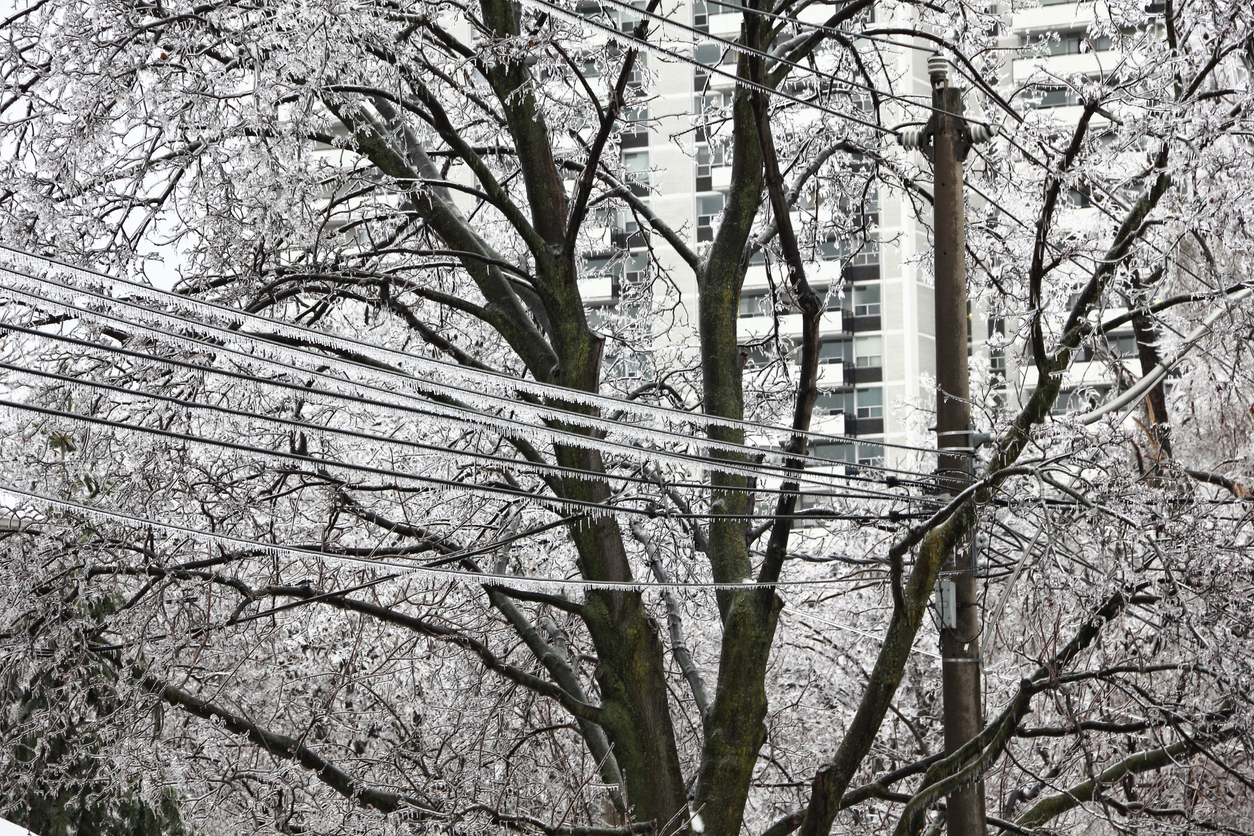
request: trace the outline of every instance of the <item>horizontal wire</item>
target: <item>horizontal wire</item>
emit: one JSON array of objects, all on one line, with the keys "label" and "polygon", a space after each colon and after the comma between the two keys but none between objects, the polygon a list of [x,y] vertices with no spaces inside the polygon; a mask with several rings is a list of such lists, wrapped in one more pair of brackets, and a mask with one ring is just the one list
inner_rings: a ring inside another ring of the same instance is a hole
[{"label": "horizontal wire", "polygon": [[[692,454],[662,452],[652,447],[654,459],[702,463],[709,469],[741,473],[756,477],[768,470],[783,478],[830,485],[834,479],[858,481],[870,481],[859,477],[828,475],[826,479],[813,472],[804,477],[798,477],[798,471],[787,466],[753,461],[757,456],[769,454],[776,458],[791,459],[819,467],[832,467],[831,460],[808,455],[792,455],[757,447],[717,442],[665,430],[655,430],[653,434],[665,434],[684,442],[696,442],[711,448],[721,448],[746,457],[747,461],[738,464],[725,459],[713,459]],[[171,333],[156,327],[101,311],[93,310],[14,287],[0,286],[0,293],[26,298],[37,306],[53,306],[80,318],[107,320],[126,330],[143,332],[178,344],[193,342],[206,346],[207,350],[216,353],[227,352],[243,358],[245,363],[267,363],[281,366],[284,372],[291,371],[288,366],[196,337]],[[639,451],[639,447],[509,418],[492,415],[458,405],[422,400],[424,414],[456,419],[446,413],[451,411],[463,416],[468,413],[475,418],[468,423],[478,426],[495,423],[515,426],[524,434],[541,432],[573,445],[595,449],[606,447]],[[114,299],[87,292],[102,302],[125,307],[219,333],[226,339],[240,341],[241,332],[150,309],[131,301]],[[242,333],[244,343],[261,348],[290,350],[324,365],[329,361],[325,356]],[[339,365],[421,386],[427,382],[402,373],[337,359]],[[383,392],[393,398],[398,396],[416,399],[415,395],[356,381],[350,381],[313,370],[303,372],[324,379]],[[926,474],[880,465],[859,465],[862,469],[917,478]],[[641,428],[605,420],[596,422],[611,430],[637,430]],[[533,406],[492,395],[488,392],[487,397],[498,400],[515,409]],[[65,289],[46,278],[17,274],[23,278],[59,289]],[[855,439],[833,436],[818,437],[847,444]],[[564,420],[573,413],[553,410],[554,420]],[[263,387],[277,384],[249,375],[252,380]],[[448,388],[474,396],[485,395],[453,386]],[[99,350],[123,351],[109,346],[93,345]],[[0,267],[0,272],[14,272]]]},{"label": "horizontal wire", "polygon": [[[269,380],[235,371],[222,369],[113,346],[100,345],[64,335],[41,332],[22,326],[0,323],[0,332],[7,329],[88,349],[150,361],[210,375],[249,382],[265,388],[287,390],[302,398],[318,395],[331,399],[366,405],[428,418],[449,418],[439,413],[387,401],[379,401],[279,380]],[[755,478],[778,468],[760,463],[747,462],[739,464],[677,452],[667,453],[602,439],[594,448],[633,458],[648,459],[686,466],[697,465],[709,471],[743,475]],[[850,481],[873,481],[868,478],[827,474],[820,471],[786,472],[798,483],[860,491],[870,498],[897,498],[901,495],[850,485]],[[507,419],[497,419],[504,423],[518,424],[521,431],[534,430],[531,426]],[[487,428],[487,424],[471,421],[462,421],[467,425],[480,430]],[[339,382],[343,381],[310,370],[308,374]],[[832,460],[816,459],[825,467],[832,467]],[[232,352],[227,348],[215,346],[217,352]],[[565,441],[561,432],[554,431],[554,435]],[[366,388],[378,389],[367,384],[355,383]],[[395,396],[403,393],[389,391],[385,393]],[[282,367],[282,371],[290,371],[289,367]],[[256,359],[242,354],[245,359]]]},{"label": "horizontal wire", "polygon": [[[57,260],[22,252],[0,244],[0,249],[22,260],[29,260],[66,271],[69,275],[89,281],[102,280],[132,291],[155,303],[164,302],[176,308],[188,308],[217,316],[231,323],[232,327],[216,325],[203,316],[198,318],[168,310],[158,310],[136,301],[106,296],[89,288],[73,287],[75,291],[115,304],[123,304],[208,329],[270,346],[274,342],[235,329],[242,324],[279,329],[283,337],[306,340],[318,348],[335,351],[351,350],[380,362],[380,356],[392,361],[411,364],[423,370],[472,382],[495,384],[520,394],[564,401],[579,401],[602,409],[636,414],[640,417],[741,429],[759,429],[784,434],[780,428],[638,403],[560,386],[517,378],[501,373],[427,358],[225,306],[217,303],[176,294],[129,280],[82,268]],[[593,422],[594,416],[560,410],[553,411],[568,423],[587,422],[591,429],[604,429],[601,422]],[[514,408],[520,404],[489,391],[467,389],[449,383],[450,388],[505,402]],[[378,373],[390,371],[340,357],[342,363]],[[324,362],[326,357],[301,346],[284,346]],[[7,268],[26,278],[62,287],[50,279]],[[412,376],[413,383],[430,382]]]},{"label": "horizontal wire", "polygon": [[[0,407],[128,432],[148,435],[286,461],[393,478],[402,481],[433,485],[454,491],[529,499],[542,507],[565,512],[567,507],[588,509],[588,513],[599,512],[607,514],[623,513],[652,518],[699,520],[772,520],[776,519],[861,520],[914,519],[928,518],[930,513],[892,512],[888,515],[867,512],[843,514],[818,510],[789,514],[725,514],[667,511],[653,507],[641,508],[547,495],[512,487],[464,482],[421,474],[408,473],[367,465],[338,461],[304,454],[261,448],[245,444],[127,423],[18,402],[0,399]],[[645,496],[626,496],[626,500],[653,503],[655,498]],[[361,485],[349,484],[350,488],[361,489]]]},{"label": "horizontal wire", "polygon": [[618,512],[651,517],[664,516],[659,512],[625,506],[605,504],[586,500],[551,497],[518,488],[462,482],[423,474],[408,473],[368,465],[337,461],[310,455],[262,448],[251,445],[85,415],[0,398],[0,407],[62,420],[172,440],[323,468],[344,470],[426,485],[438,486],[456,491],[532,500],[542,507],[569,506],[608,514]]},{"label": "horizontal wire", "polygon": [[[549,474],[657,485],[657,481],[646,477],[583,469],[545,462],[537,462],[466,449],[456,449],[415,441],[372,434],[346,428],[325,426],[298,420],[235,409],[227,406],[185,400],[171,396],[140,390],[136,390],[79,377],[74,377],[23,367],[0,361],[0,369],[7,369],[19,375],[28,375],[60,382],[72,387],[124,394],[140,398],[179,406],[187,409],[211,412],[306,431],[367,441],[385,446],[401,447],[436,453],[450,453],[462,457],[508,465],[538,476]],[[667,487],[707,487],[702,483],[678,483],[666,482]],[[10,325],[0,325],[0,331],[17,329]],[[292,388],[304,390],[294,383]],[[21,329],[30,333],[34,329]]]},{"label": "horizontal wire", "polygon": [[[762,431],[790,438],[798,435],[814,441],[851,442],[855,437],[807,431],[692,413],[663,407],[654,407],[563,387],[535,382],[421,357],[226,307],[219,304],[185,297],[126,280],[15,250],[0,244],[0,252],[6,251],[22,259],[34,261],[123,286],[158,301],[210,311],[238,325],[246,321],[255,325],[279,329],[287,338],[307,339],[316,346],[321,340],[332,343],[321,348],[340,351],[347,346],[365,356],[381,354],[395,361],[424,366],[438,373],[469,380],[501,382],[518,393],[584,403],[606,410],[630,413],[667,420],[673,417],[682,422],[726,427],[743,431]],[[110,297],[89,289],[74,287],[76,291],[108,303],[125,305],[149,313],[183,322],[269,348],[275,347],[274,341],[177,313],[155,309],[134,301]],[[592,429],[607,430],[640,428],[580,413],[550,408],[551,418],[570,423],[582,423]],[[407,382],[441,386],[478,397],[499,401],[515,409],[526,407],[540,409],[540,405],[522,403],[481,389],[471,390],[457,385],[425,380],[408,374],[399,374]],[[722,447],[733,453],[756,455],[763,452],[784,456],[761,448],[703,439],[699,442],[712,447]],[[339,363],[378,374],[397,376],[398,372],[366,365],[351,359],[337,358]],[[4,271],[59,289],[67,287],[50,279],[0,267]],[[282,346],[287,349],[324,363],[328,358],[300,346]],[[688,442],[695,441],[692,435],[670,430],[649,428]],[[935,449],[879,442],[881,446],[935,453]],[[95,314],[78,306],[70,305],[77,310]],[[152,328],[134,323],[131,327]]]},{"label": "horizontal wire", "polygon": [[[681,489],[708,490],[712,487],[707,483],[662,480],[638,475],[589,470],[545,462],[537,462],[466,449],[453,450],[444,446],[378,435],[345,428],[330,427],[293,419],[235,409],[227,406],[185,400],[168,395],[126,388],[107,383],[19,366],[0,361],[0,369],[6,369],[20,376],[31,376],[59,382],[71,387],[123,394],[186,408],[231,416],[319,434],[345,437],[377,444],[459,456],[505,465],[542,477],[546,474],[631,483]],[[829,491],[806,491],[805,496],[820,499],[853,499],[916,502],[932,502],[927,498],[852,487],[857,493],[837,493]],[[754,494],[793,494],[797,492],[781,488],[754,487]],[[6,329],[17,330],[16,326],[0,325],[0,333]],[[29,333],[39,333],[29,329],[20,329]]]},{"label": "horizontal wire", "polygon": [[101,519],[182,535],[197,541],[219,546],[244,547],[272,557],[285,557],[297,560],[320,559],[356,565],[397,570],[397,574],[411,574],[452,581],[469,586],[509,586],[529,591],[547,591],[555,588],[570,588],[619,591],[676,590],[726,590],[813,587],[832,586],[832,579],[806,579],[759,582],[750,580],[729,583],[709,582],[676,582],[598,581],[579,578],[560,578],[463,571],[436,567],[426,567],[347,555],[303,550],[214,532],[207,532],[170,523],[86,505],[1,484],[0,495],[14,498],[20,503],[39,503],[58,509]]}]

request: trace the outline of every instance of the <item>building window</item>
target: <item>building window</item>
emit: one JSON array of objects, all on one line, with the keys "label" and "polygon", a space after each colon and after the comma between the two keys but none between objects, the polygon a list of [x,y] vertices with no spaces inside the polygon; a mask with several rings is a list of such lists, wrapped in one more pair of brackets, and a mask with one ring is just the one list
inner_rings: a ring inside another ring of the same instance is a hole
[{"label": "building window", "polygon": [[742,293],[739,302],[739,309],[738,314],[739,318],[751,318],[766,315],[768,311],[768,294],[761,292]]},{"label": "building window", "polygon": [[838,205],[841,213],[849,217],[850,228],[844,233],[835,230],[819,231],[814,245],[820,260],[841,260],[852,266],[867,266],[879,264],[878,236],[875,230],[878,224],[878,195],[871,195],[858,207],[848,198],[839,198]]},{"label": "building window", "polygon": [[589,257],[585,264],[585,277],[589,278],[609,275],[611,271],[611,266],[612,256]]},{"label": "building window", "polygon": [[1051,408],[1051,416],[1061,416],[1073,412],[1087,411],[1094,408],[1104,400],[1108,387],[1096,387],[1070,390],[1060,392]]},{"label": "building window", "polygon": [[776,361],[776,354],[765,344],[759,343],[745,346],[746,355],[746,367],[749,368],[759,369],[767,367]]},{"label": "building window", "polygon": [[1056,41],[1052,38],[1048,41],[1049,55],[1071,55],[1094,51],[1109,51],[1112,46],[1111,36],[1105,35],[1090,38],[1085,30],[1077,30],[1068,32],[1060,32]]},{"label": "building window", "polygon": [[622,155],[623,166],[627,182],[631,187],[633,193],[639,196],[648,195],[649,177],[649,153],[646,149],[638,151],[624,151]]},{"label": "building window", "polygon": [[696,62],[706,66],[714,66],[719,64],[723,53],[723,47],[718,43],[711,41],[707,41],[699,44],[695,47],[693,57]]},{"label": "building window", "polygon": [[622,349],[610,352],[607,356],[608,371],[614,376],[622,380],[651,380],[655,378],[652,359],[649,353],[622,348]]},{"label": "building window", "polygon": [[721,214],[724,208],[725,197],[721,194],[697,196],[697,230],[698,242],[712,241],[714,236],[714,228],[716,220]]},{"label": "building window", "polygon": [[621,262],[622,272],[620,282],[623,288],[638,288],[646,283],[648,276],[648,252],[639,252],[626,256]]},{"label": "building window", "polygon": [[713,169],[725,166],[725,148],[721,145],[712,146],[705,144],[698,147],[696,156],[697,162],[697,178],[712,177]]},{"label": "building window", "polygon": [[878,467],[883,466],[885,460],[884,453],[884,448],[881,440],[877,439],[868,442],[860,440],[857,444],[857,465],[866,466]]},{"label": "building window", "polygon": [[818,362],[822,364],[848,363],[852,358],[852,343],[846,340],[832,339],[825,339],[820,342]]},{"label": "building window", "polygon": [[861,368],[874,368],[882,366],[882,338],[878,336],[865,336],[856,338],[853,343],[853,347],[856,367]]},{"label": "building window", "polygon": [[878,265],[878,243],[872,238],[863,241],[852,236],[838,237],[834,234],[829,234],[825,239],[816,242],[819,260],[832,261],[838,260],[847,262],[852,266],[863,266]]},{"label": "building window", "polygon": [[696,96],[694,114],[698,122],[704,119],[715,119],[721,117],[731,104],[731,98],[722,91],[703,92]]},{"label": "building window", "polygon": [[1038,108],[1049,108],[1075,105],[1079,104],[1079,97],[1077,92],[1069,87],[1045,87],[1036,89],[1041,94],[1041,98],[1034,106]]},{"label": "building window", "polygon": [[623,111],[620,132],[620,142],[623,147],[627,147],[647,145],[649,129],[648,123],[649,113],[647,106],[628,108]]},{"label": "building window", "polygon": [[854,411],[854,391],[836,391],[834,392],[822,392],[817,396],[815,406],[815,415],[836,415],[840,414],[853,415]]},{"label": "building window", "polygon": [[[645,86],[648,75],[648,66],[647,55],[643,53],[639,53],[633,63],[631,72],[628,78],[628,90],[639,93]],[[634,22],[630,27],[634,28]],[[624,30],[630,32],[630,28]]]},{"label": "building window", "polygon": [[[833,288],[819,286],[812,288],[821,301],[824,311],[833,312],[844,310],[842,295],[839,291]],[[795,306],[793,312],[800,313],[800,306]]]},{"label": "building window", "polygon": [[860,419],[883,418],[883,393],[882,388],[856,389],[856,417]]},{"label": "building window", "polygon": [[821,459],[852,464],[856,461],[857,455],[855,444],[848,442],[822,442],[814,445],[811,451],[811,455]]},{"label": "building window", "polygon": [[[633,8],[624,8],[618,5],[614,9],[614,13],[618,18],[618,27],[621,32],[628,33],[632,32],[643,17],[640,11],[644,9],[646,4],[638,1],[631,4]],[[637,59],[645,57],[643,55],[639,55]]]},{"label": "building window", "polygon": [[613,246],[620,249],[629,249],[647,246],[646,233],[641,230],[635,214],[627,208],[619,208],[614,213],[613,218],[614,222],[611,231],[610,239]]},{"label": "building window", "polygon": [[1118,358],[1129,358],[1139,356],[1139,350],[1137,340],[1135,334],[1119,334],[1117,335],[1109,335],[1107,338],[1109,347],[1112,355]]},{"label": "building window", "polygon": [[856,285],[853,290],[853,313],[854,317],[873,316],[879,316],[881,312],[881,289],[879,284],[869,284],[865,285]]}]

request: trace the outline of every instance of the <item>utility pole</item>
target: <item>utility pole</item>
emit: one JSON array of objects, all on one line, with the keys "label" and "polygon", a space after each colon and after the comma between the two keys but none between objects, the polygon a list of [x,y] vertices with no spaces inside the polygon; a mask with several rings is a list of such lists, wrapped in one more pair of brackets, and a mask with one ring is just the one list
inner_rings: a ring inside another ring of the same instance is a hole
[{"label": "utility pole", "polygon": [[[991,139],[992,131],[981,124],[970,128],[964,119],[962,91],[949,83],[949,63],[938,54],[927,61],[932,89],[933,114],[926,128],[903,133],[902,144],[932,152],[934,179],[936,401],[938,449],[957,448],[938,457],[941,490],[953,495],[969,485],[973,450],[968,367],[968,320],[965,263],[965,215],[963,191],[963,162],[971,142]],[[983,729],[979,634],[980,626],[973,549],[958,547],[941,570],[937,593],[940,614],[945,752],[950,755]],[[983,836],[987,833],[983,781],[978,781],[951,794],[947,800],[946,828],[949,836]]]}]

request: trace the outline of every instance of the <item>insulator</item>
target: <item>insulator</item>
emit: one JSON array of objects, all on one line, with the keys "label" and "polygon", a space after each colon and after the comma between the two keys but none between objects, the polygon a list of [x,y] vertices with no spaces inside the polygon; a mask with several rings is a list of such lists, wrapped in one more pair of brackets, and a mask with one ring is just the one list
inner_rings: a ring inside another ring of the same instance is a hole
[{"label": "insulator", "polygon": [[943,55],[934,55],[928,58],[928,70],[933,84],[945,81],[948,75],[949,66],[949,62]]},{"label": "insulator", "polygon": [[901,130],[900,135],[900,142],[902,146],[908,149],[917,149],[922,148],[926,133],[926,126],[918,126],[916,127],[908,127]]},{"label": "insulator", "polygon": [[969,124],[970,138],[973,143],[982,143],[988,141],[999,132],[999,127],[995,125],[977,124]]}]

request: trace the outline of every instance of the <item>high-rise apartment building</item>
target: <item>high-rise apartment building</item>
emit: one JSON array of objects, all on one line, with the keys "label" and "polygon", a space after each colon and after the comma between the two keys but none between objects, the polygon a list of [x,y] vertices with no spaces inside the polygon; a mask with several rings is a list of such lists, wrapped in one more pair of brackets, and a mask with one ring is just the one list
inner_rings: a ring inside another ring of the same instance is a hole
[{"label": "high-rise apartment building", "polygon": [[[793,215],[808,259],[807,278],[827,299],[822,328],[820,387],[814,429],[851,439],[819,445],[814,454],[850,464],[893,464],[892,444],[928,444],[925,407],[932,402],[935,356],[930,217],[916,218],[914,206],[900,196],[866,189],[840,208],[848,224],[840,233],[814,226],[806,212],[813,207],[803,194]],[[639,56],[638,81],[650,84],[647,105],[633,109],[619,138],[623,165],[635,193],[696,249],[713,239],[731,175],[725,151],[727,125],[719,125],[718,113],[732,100],[736,54],[726,43],[738,37],[744,17],[732,3],[690,0],[667,14],[709,37],[694,49],[695,63],[659,60],[645,52]],[[1053,74],[1100,73],[1111,57],[1112,38],[1090,32],[1099,10],[1094,3],[1044,0],[1041,6],[1002,15],[1001,44],[1006,47],[1038,46],[1035,57],[1007,57],[1007,85],[1021,85],[1044,67]],[[678,304],[670,340],[683,340],[696,316],[691,274],[665,246],[649,247],[646,235],[628,211],[608,218],[603,250],[590,263],[584,291],[593,305],[609,306],[649,287],[661,270],[673,278]],[[742,293],[739,331],[751,364],[769,357],[800,335],[800,316],[789,311],[786,296],[778,288],[786,272],[759,252],[751,262]],[[1055,412],[1076,408],[1109,386],[1111,359],[1136,355],[1130,331],[1110,337],[1106,351],[1084,350]],[[982,352],[992,373],[1011,380],[1001,399],[1012,406],[1031,385],[1024,361],[987,342],[991,333],[1006,330],[1006,324],[986,316],[977,300],[969,317],[971,352]],[[617,2],[586,1],[580,9],[591,22],[590,37],[609,45],[613,29],[628,33],[640,17]],[[920,40],[918,48],[901,47],[896,60],[907,87],[896,90],[925,103],[931,96],[926,62],[931,48]],[[1076,98],[1067,85],[1040,86],[1029,99],[1034,107],[1054,109],[1063,123],[1079,117]],[[654,373],[647,358],[621,351],[610,358],[622,373],[646,378]],[[1069,197],[1073,209],[1084,209],[1087,196],[1074,190]],[[595,59],[585,63],[588,73],[600,72]],[[901,118],[918,120],[918,111]]]},{"label": "high-rise apartment building", "polygon": [[[853,234],[816,230],[805,214],[812,203],[803,195],[794,214],[794,225],[804,231],[808,281],[825,297],[821,348],[820,395],[813,429],[856,440],[823,445],[814,453],[844,462],[870,464],[884,461],[883,441],[906,438],[905,418],[891,409],[893,403],[921,397],[920,374],[931,370],[931,291],[911,263],[915,252],[882,246],[883,240],[920,240],[914,220],[897,201],[883,207],[873,189],[842,207]],[[639,57],[650,76],[648,105],[631,111],[629,127],[620,135],[622,162],[636,194],[645,198],[654,212],[698,249],[713,239],[730,180],[730,162],[725,153],[729,126],[720,124],[719,113],[732,101],[736,52],[725,43],[738,37],[744,16],[729,4],[694,0],[668,14],[710,37],[692,52],[696,63],[662,62],[645,53]],[[591,261],[584,291],[593,305],[608,305],[651,283],[659,270],[673,275],[679,303],[671,339],[682,339],[694,320],[696,291],[690,274],[665,247],[651,247],[630,213],[621,213],[606,238],[605,253]],[[760,251],[751,260],[741,297],[740,332],[750,366],[775,357],[801,335],[800,315],[790,311],[782,287],[784,270]],[[606,26],[628,32],[640,18],[619,6],[588,1],[581,10],[596,24],[590,34],[610,40]],[[619,357],[619,372],[650,374],[647,362]],[[595,62],[587,63],[588,72],[598,72]]]},{"label": "high-rise apartment building", "polygon": [[[1010,25],[1002,40],[1006,47],[1032,47],[1033,56],[1012,59],[1007,70],[1007,86],[1014,90],[1034,82],[1034,107],[1054,117],[1069,130],[1077,124],[1083,110],[1076,86],[1076,79],[1110,78],[1118,72],[1120,42],[1111,34],[1110,9],[1096,3],[1070,0],[1041,0],[1039,7],[1018,10],[1008,16]],[[1116,373],[1137,359],[1137,341],[1130,324],[1086,344],[1075,360],[1052,412],[1056,415],[1089,408],[1111,391]],[[1099,197],[1086,184],[1069,190],[1065,198],[1071,225],[1079,226],[1096,216],[1095,200]],[[1030,386],[1031,375],[1022,368],[1030,364],[1030,357],[1010,358],[994,351],[994,365],[1010,379]],[[1103,108],[1093,117],[1087,132],[1105,145],[1115,139],[1109,111]],[[1144,5],[1144,27],[1150,31],[1160,26],[1165,4],[1151,0]],[[1101,301],[1099,312],[1104,319],[1126,313],[1127,298],[1113,297]],[[1070,308],[1089,275],[1074,268],[1065,307]],[[1137,31],[1124,32],[1133,41]],[[1124,194],[1128,202],[1136,195]],[[1059,274],[1069,276],[1065,266]],[[1060,80],[1054,84],[1047,83],[1051,78]]]}]

